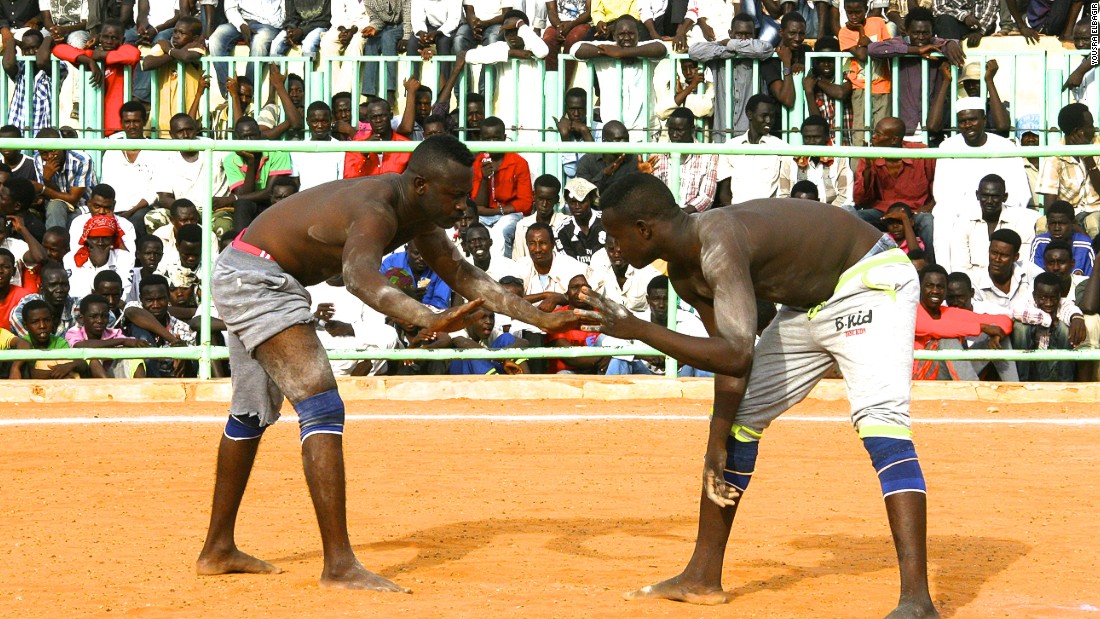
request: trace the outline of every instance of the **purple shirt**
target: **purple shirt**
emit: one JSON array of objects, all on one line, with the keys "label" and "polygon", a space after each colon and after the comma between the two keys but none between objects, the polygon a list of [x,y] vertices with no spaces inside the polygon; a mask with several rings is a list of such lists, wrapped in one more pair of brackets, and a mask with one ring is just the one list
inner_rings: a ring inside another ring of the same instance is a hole
[{"label": "purple shirt", "polygon": [[[908,55],[909,42],[907,37],[895,37],[884,41],[872,42],[868,47],[868,56],[875,58],[899,58],[898,80],[899,116],[906,125],[906,135],[914,135],[919,122],[922,126],[926,123],[924,103],[921,98],[922,81],[920,68],[924,59],[916,55]],[[927,99],[930,102],[937,87],[942,79],[934,63],[929,63]],[[931,42],[935,45],[944,44],[949,40],[936,37]]]}]

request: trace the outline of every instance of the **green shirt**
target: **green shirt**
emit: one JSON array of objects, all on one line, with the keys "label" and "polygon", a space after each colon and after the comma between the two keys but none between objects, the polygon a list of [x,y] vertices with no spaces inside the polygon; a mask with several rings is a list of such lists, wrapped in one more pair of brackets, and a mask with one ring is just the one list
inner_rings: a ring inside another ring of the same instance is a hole
[{"label": "green shirt", "polygon": [[[292,164],[289,154],[284,152],[262,153],[259,163],[260,167],[256,179],[255,190],[265,189],[271,176],[292,175]],[[246,167],[242,158],[237,153],[233,153],[223,160],[223,166],[226,178],[230,191],[234,191],[244,184],[246,176]]]}]

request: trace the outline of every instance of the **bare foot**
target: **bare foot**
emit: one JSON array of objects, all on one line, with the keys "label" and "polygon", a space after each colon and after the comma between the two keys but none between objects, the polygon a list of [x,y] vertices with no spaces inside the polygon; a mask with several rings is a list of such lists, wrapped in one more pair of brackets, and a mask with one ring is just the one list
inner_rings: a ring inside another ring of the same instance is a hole
[{"label": "bare foot", "polygon": [[213,553],[200,555],[196,565],[196,570],[199,575],[216,575],[236,573],[271,574],[281,573],[281,569],[269,563],[235,549],[225,554],[217,554]]},{"label": "bare foot", "polygon": [[913,602],[901,602],[896,609],[887,615],[887,619],[938,619],[940,616],[930,600],[923,603]]},{"label": "bare foot", "polygon": [[352,567],[344,571],[328,570],[321,577],[320,583],[323,587],[346,589],[367,590],[387,592],[412,593],[410,589],[402,587],[387,579],[366,569],[356,562]]},{"label": "bare foot", "polygon": [[681,575],[656,584],[647,586],[624,595],[625,599],[629,600],[653,598],[660,599],[666,599],[702,605],[715,605],[728,603],[733,597],[721,589],[685,582]]}]

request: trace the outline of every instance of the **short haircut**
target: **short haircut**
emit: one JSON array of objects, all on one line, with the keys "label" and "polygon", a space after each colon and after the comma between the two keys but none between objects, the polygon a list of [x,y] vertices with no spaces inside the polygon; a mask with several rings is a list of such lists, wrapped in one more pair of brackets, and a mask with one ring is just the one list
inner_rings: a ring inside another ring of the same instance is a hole
[{"label": "short haircut", "polygon": [[175,28],[183,30],[186,26],[190,26],[190,30],[189,34],[194,35],[201,34],[202,22],[197,18],[187,15],[178,17]]},{"label": "short haircut", "polygon": [[505,128],[505,124],[503,120],[498,117],[494,116],[490,116],[483,119],[480,124],[480,128],[484,129],[492,127],[497,128],[504,132]]},{"label": "short haircut", "polygon": [[1073,259],[1073,249],[1069,242],[1058,240],[1051,240],[1043,251],[1044,258],[1050,251],[1061,250],[1066,251]]},{"label": "short haircut", "polygon": [[840,51],[839,42],[837,38],[832,36],[822,37],[815,42],[814,51]]},{"label": "short haircut", "polygon": [[1061,289],[1062,282],[1058,275],[1052,272],[1043,272],[1036,276],[1033,282],[1033,291],[1040,286],[1046,286]]},{"label": "short haircut", "polygon": [[254,88],[254,83],[252,79],[246,75],[237,75],[236,78],[238,85],[246,85]]},{"label": "short haircut", "polygon": [[865,7],[869,5],[868,0],[844,0],[842,4],[860,4],[864,6]]},{"label": "short haircut", "polygon": [[484,231],[486,235],[490,235],[489,228],[479,222],[474,222],[467,227],[466,231],[467,239],[470,232],[477,230]]},{"label": "short haircut", "polygon": [[790,192],[792,196],[795,194],[812,194],[815,200],[820,200],[820,194],[817,186],[813,181],[807,180],[802,180],[795,183],[791,188]]},{"label": "short haircut", "polygon": [[242,116],[234,123],[233,130],[234,134],[239,131],[247,125],[256,125],[258,128],[258,122],[251,116]]},{"label": "short haircut", "polygon": [[1006,186],[1004,179],[1000,176],[996,174],[989,174],[981,178],[979,185],[990,183],[996,183],[1002,187]]},{"label": "short haircut", "polygon": [[823,116],[817,115],[810,115],[803,122],[801,128],[804,129],[807,127],[818,126],[825,128],[827,133],[832,129],[830,123]]},{"label": "short haircut", "polygon": [[973,285],[969,276],[963,272],[953,272],[948,275],[947,281],[948,285],[955,284],[963,284],[967,290],[973,291]]},{"label": "short haircut", "polygon": [[475,92],[469,92],[466,96],[466,100],[467,104],[473,103],[477,103],[484,104],[485,100],[484,96],[482,94]]},{"label": "short haircut", "polygon": [[913,211],[911,207],[907,204],[903,202],[896,202],[887,207],[887,212],[895,209],[900,210],[910,217],[913,217]]},{"label": "short haircut", "polygon": [[533,231],[539,231],[537,230],[545,231],[553,241],[554,236],[553,229],[548,224],[541,222],[536,221],[529,226],[525,234],[525,243],[526,241],[526,237],[530,235]]},{"label": "short haircut", "polygon": [[687,120],[692,124],[694,124],[696,120],[696,116],[693,111],[686,107],[677,107],[672,110],[667,120],[671,120],[674,118],[682,118]]},{"label": "short haircut", "polygon": [[566,91],[564,98],[566,100],[573,98],[583,98],[587,101],[588,93],[583,88],[577,87],[572,87]]},{"label": "short haircut", "polygon": [[509,10],[504,14],[502,18],[502,22],[512,18],[516,18],[521,20],[530,25],[531,21],[525,12],[514,8]]},{"label": "short haircut", "polygon": [[286,79],[287,83],[294,81],[298,82],[304,85],[304,81],[302,77],[294,73],[290,73],[286,75]]},{"label": "short haircut", "polygon": [[81,314],[86,314],[92,304],[99,303],[110,307],[108,300],[102,295],[91,293],[82,298],[79,304],[79,307]]},{"label": "short haircut", "polygon": [[669,278],[665,275],[659,275],[654,277],[648,282],[646,290],[648,295],[652,290],[667,290],[669,283]]},{"label": "short haircut", "polygon": [[191,200],[184,198],[178,199],[173,202],[169,209],[169,214],[171,218],[178,219],[180,212],[186,209],[191,208],[197,209],[196,205]]},{"label": "short haircut", "polygon": [[117,272],[109,270],[105,270],[96,274],[93,280],[93,290],[98,288],[105,283],[113,283],[122,286],[122,281],[121,277]]},{"label": "short haircut", "polygon": [[757,107],[762,104],[767,104],[778,108],[778,101],[770,95],[760,93],[754,95],[748,99],[745,109],[747,113],[754,113]]},{"label": "short haircut", "polygon": [[7,164],[0,161],[0,173],[6,173],[10,174],[12,172],[11,168]]},{"label": "short haircut", "polygon": [[188,114],[184,112],[180,112],[172,116],[169,122],[170,126],[186,120],[197,125],[197,121],[196,121]]},{"label": "short haircut", "polygon": [[112,201],[116,199],[116,191],[112,186],[106,183],[98,183],[92,190],[89,197],[94,197],[99,196]]},{"label": "short haircut", "polygon": [[1018,233],[1008,228],[1003,228],[993,232],[989,238],[991,243],[997,241],[1005,243],[1011,246],[1014,252],[1018,253],[1022,244],[1022,239]]},{"label": "short haircut", "polygon": [[1075,131],[1085,126],[1085,115],[1090,112],[1088,108],[1085,104],[1079,103],[1071,103],[1062,108],[1059,112],[1058,117],[1058,126],[1062,133],[1067,136],[1071,134]]},{"label": "short haircut", "polygon": [[933,12],[927,8],[921,7],[917,7],[910,10],[907,14],[904,21],[904,25],[907,31],[913,22],[921,21],[925,21],[930,23],[934,23],[935,19]]},{"label": "short haircut", "polygon": [[522,289],[524,286],[523,280],[514,276],[508,275],[501,278],[498,282],[501,286],[518,286]]},{"label": "short haircut", "polygon": [[1054,214],[1066,215],[1072,222],[1075,218],[1075,209],[1070,203],[1064,200],[1057,200],[1044,210],[1047,217]]},{"label": "short haircut", "polygon": [[28,36],[33,38],[37,37],[39,41],[39,46],[43,40],[44,42],[44,37],[40,31],[32,28],[27,30],[23,35],[23,39],[26,39]]},{"label": "short haircut", "polygon": [[203,231],[201,226],[198,224],[188,224],[182,227],[181,227],[177,234],[177,242],[196,243],[201,243]]},{"label": "short haircut", "polygon": [[923,283],[925,276],[932,274],[941,274],[945,279],[948,277],[948,273],[944,267],[938,264],[930,264],[920,270],[919,276],[919,280]]},{"label": "short haircut", "polygon": [[351,92],[342,91],[331,96],[331,105],[334,109],[336,106],[336,102],[343,99],[352,100]]},{"label": "short haircut", "polygon": [[69,237],[69,233],[68,229],[62,226],[53,226],[46,229],[43,236],[50,235],[55,235],[63,237],[67,239]]},{"label": "short haircut", "polygon": [[730,29],[732,30],[734,26],[738,22],[745,23],[752,26],[754,34],[755,34],[757,30],[755,22],[752,16],[746,13],[742,12],[735,15],[731,21]]},{"label": "short haircut", "polygon": [[681,212],[672,193],[662,181],[652,175],[640,173],[632,173],[611,184],[609,188],[601,194],[600,202],[603,212],[620,209],[629,214],[630,217],[663,220],[670,219]]},{"label": "short haircut", "polygon": [[453,162],[467,168],[472,167],[475,156],[458,138],[444,134],[433,136],[421,142],[414,150],[409,160],[408,169],[425,174],[431,174],[444,168],[447,162]]},{"label": "short haircut", "polygon": [[162,275],[154,273],[154,274],[142,278],[139,285],[139,297],[144,295],[146,289],[159,286],[163,286],[167,292],[169,289],[169,284],[167,279]]},{"label": "short haircut", "polygon": [[307,115],[317,111],[322,111],[326,113],[331,114],[331,108],[328,104],[323,101],[314,101],[308,106],[306,111]]},{"label": "short haircut", "polygon": [[36,195],[36,193],[32,182],[24,178],[16,177],[10,177],[4,184],[8,189],[15,203],[24,209],[29,208],[33,205]]},{"label": "short haircut", "polygon": [[426,85],[422,84],[416,89],[414,96],[414,98],[426,94],[430,97],[434,95],[432,88]]},{"label": "short haircut", "polygon": [[14,137],[19,137],[23,135],[19,128],[13,125],[6,125],[0,126],[0,135]]},{"label": "short haircut", "polygon": [[41,299],[35,299],[30,301],[22,307],[21,316],[25,324],[30,321],[30,314],[35,311],[42,310],[49,312],[52,320],[52,312],[49,304],[45,301]]},{"label": "short haircut", "polygon": [[627,23],[633,26],[640,34],[642,31],[642,25],[639,19],[629,14],[624,14],[614,19],[610,25],[609,30],[612,33],[619,27],[620,23]]},{"label": "short haircut", "polygon": [[555,176],[551,174],[543,174],[535,179],[533,185],[535,188],[544,187],[552,189],[556,193],[560,193],[562,185],[559,179]]},{"label": "short haircut", "polygon": [[271,181],[271,185],[272,189],[279,187],[289,187],[294,189],[295,194],[298,190],[298,184],[294,181],[292,177],[284,175],[275,176]]},{"label": "short haircut", "polygon": [[101,25],[101,29],[108,27],[118,28],[120,31],[125,32],[125,26],[120,20],[112,18],[104,20]]},{"label": "short haircut", "polygon": [[45,127],[40,129],[35,136],[36,138],[51,139],[55,139],[61,137],[60,131],[56,128],[52,127]]},{"label": "short haircut", "polygon": [[6,248],[0,247],[0,258],[5,257],[9,259],[12,263],[14,265],[16,261],[14,256],[12,252]]},{"label": "short haircut", "polygon": [[429,124],[440,124],[446,126],[446,120],[443,116],[436,114],[431,114],[425,118],[422,124],[422,127],[426,126]]},{"label": "short haircut", "polygon": [[805,19],[799,12],[793,11],[786,14],[781,18],[780,23],[781,29],[785,29],[792,23],[798,23],[807,24]]},{"label": "short haircut", "polygon": [[120,118],[123,114],[136,112],[141,114],[143,119],[147,119],[149,114],[148,110],[145,108],[144,104],[136,100],[131,100],[122,104],[119,110]]}]

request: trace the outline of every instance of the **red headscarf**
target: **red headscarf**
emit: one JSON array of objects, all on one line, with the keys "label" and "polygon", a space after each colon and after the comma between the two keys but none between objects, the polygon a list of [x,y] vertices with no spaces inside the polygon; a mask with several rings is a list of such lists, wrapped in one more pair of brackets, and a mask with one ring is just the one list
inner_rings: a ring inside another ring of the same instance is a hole
[{"label": "red headscarf", "polygon": [[118,249],[123,247],[122,238],[123,234],[115,215],[97,215],[90,218],[84,226],[82,234],[79,240],[80,247],[75,254],[74,259],[76,266],[81,267],[89,260],[89,252],[86,244],[89,237],[96,237],[109,236],[114,238],[112,249]]}]

